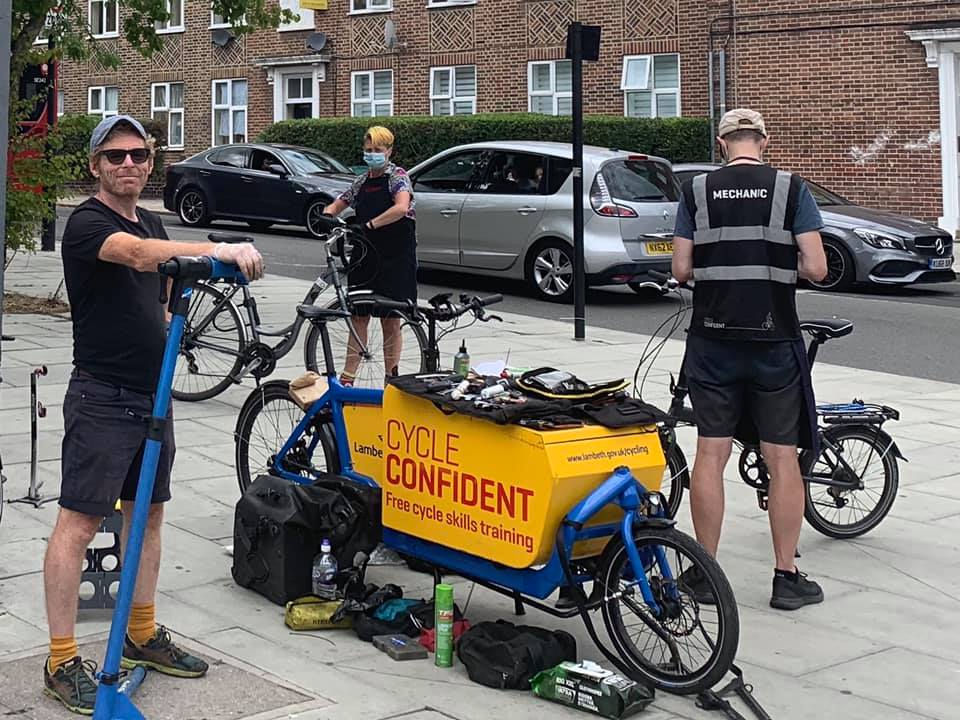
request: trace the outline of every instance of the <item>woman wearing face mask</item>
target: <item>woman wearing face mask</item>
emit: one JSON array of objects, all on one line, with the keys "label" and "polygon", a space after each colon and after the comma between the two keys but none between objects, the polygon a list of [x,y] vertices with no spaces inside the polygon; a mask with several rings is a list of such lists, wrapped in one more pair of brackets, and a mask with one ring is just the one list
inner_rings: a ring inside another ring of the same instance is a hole
[{"label": "woman wearing face mask", "polygon": [[[352,186],[323,210],[326,214],[337,215],[348,207],[353,207],[358,222],[364,227],[368,244],[358,264],[351,270],[348,280],[351,289],[365,289],[398,301],[415,301],[417,296],[417,273],[415,215],[412,185],[406,171],[390,161],[394,142],[394,135],[386,127],[374,126],[366,132],[363,145],[364,161],[369,169],[355,180]],[[396,317],[382,317],[384,363],[387,376],[397,375],[401,349],[401,319]],[[360,356],[356,341],[351,334],[341,382],[353,384],[360,362]],[[369,316],[355,316],[353,320],[355,329],[361,340],[366,343]]]}]

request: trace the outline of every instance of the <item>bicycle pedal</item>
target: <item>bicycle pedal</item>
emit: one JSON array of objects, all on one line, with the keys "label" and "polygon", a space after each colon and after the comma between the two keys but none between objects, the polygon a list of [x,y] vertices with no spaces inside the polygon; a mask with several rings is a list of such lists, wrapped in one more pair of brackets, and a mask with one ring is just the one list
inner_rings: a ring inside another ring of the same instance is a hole
[{"label": "bicycle pedal", "polygon": [[757,495],[758,499],[758,505],[761,510],[766,511],[768,510],[769,501],[768,496],[766,493],[758,491]]}]

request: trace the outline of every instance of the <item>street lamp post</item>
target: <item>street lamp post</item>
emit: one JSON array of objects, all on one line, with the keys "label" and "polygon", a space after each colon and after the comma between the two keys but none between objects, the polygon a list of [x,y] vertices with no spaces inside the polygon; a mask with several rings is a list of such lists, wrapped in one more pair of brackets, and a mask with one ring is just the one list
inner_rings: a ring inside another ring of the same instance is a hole
[{"label": "street lamp post", "polygon": [[[12,0],[0,0],[0,336],[2,336],[3,318],[4,269],[6,255],[6,215],[7,165],[9,141],[10,75],[11,32],[12,16]],[[2,342],[0,342],[0,382],[2,382]]]}]

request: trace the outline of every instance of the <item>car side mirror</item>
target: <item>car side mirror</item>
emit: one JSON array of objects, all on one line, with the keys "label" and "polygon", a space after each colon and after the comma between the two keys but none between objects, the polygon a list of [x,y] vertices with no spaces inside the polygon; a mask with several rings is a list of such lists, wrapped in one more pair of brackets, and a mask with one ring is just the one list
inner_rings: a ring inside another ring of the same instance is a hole
[{"label": "car side mirror", "polygon": [[286,177],[287,173],[286,169],[282,165],[275,163],[268,165],[268,170],[272,173],[277,175],[281,177]]}]

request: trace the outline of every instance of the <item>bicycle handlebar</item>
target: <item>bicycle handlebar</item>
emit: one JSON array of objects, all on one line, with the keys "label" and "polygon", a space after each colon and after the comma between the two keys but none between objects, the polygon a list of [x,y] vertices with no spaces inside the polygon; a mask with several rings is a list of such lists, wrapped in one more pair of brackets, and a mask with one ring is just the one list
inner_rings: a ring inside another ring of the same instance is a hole
[{"label": "bicycle handlebar", "polygon": [[224,243],[228,244],[241,243],[254,243],[255,239],[253,237],[239,234],[223,233],[212,232],[207,235],[209,241],[215,243]]},{"label": "bicycle handlebar", "polygon": [[209,256],[176,256],[158,265],[158,272],[162,275],[181,280],[225,280],[242,284],[247,284],[246,278],[236,265],[224,263]]}]

